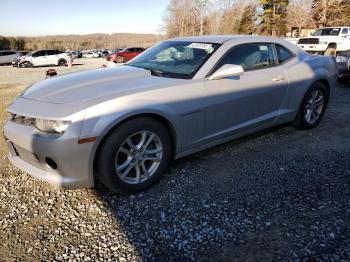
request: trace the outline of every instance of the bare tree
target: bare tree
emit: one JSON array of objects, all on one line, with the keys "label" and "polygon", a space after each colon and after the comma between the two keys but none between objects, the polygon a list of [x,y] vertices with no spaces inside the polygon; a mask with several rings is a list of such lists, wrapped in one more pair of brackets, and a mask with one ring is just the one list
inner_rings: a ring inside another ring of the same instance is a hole
[{"label": "bare tree", "polygon": [[292,0],[287,8],[287,17],[286,17],[288,29],[292,29],[293,27],[297,27],[300,33],[302,28],[310,27],[314,27],[314,22],[311,14],[311,10],[312,0]]}]

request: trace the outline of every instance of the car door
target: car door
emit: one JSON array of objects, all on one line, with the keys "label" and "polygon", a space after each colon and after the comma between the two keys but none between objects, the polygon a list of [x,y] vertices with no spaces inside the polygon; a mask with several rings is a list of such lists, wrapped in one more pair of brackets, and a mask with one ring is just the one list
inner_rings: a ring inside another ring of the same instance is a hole
[{"label": "car door", "polygon": [[44,50],[40,51],[38,51],[32,54],[32,61],[31,61],[34,66],[38,66],[45,65],[46,61],[46,51]]},{"label": "car door", "polygon": [[125,61],[129,61],[130,60],[134,57],[136,56],[136,49],[134,48],[130,48],[128,49],[124,52],[125,58],[124,56],[125,60]]},{"label": "car door", "polygon": [[232,48],[223,58],[214,69],[213,72],[225,64],[230,64],[241,65],[245,71],[243,75],[239,77],[230,77],[219,80],[209,80],[205,82],[205,88],[207,95],[207,103],[205,128],[207,133],[203,140],[215,140],[227,136],[244,133],[258,128],[262,126],[267,126],[273,122],[279,114],[279,110],[286,95],[288,87],[288,81],[286,72],[282,67],[278,66],[276,51],[274,44],[266,43],[253,43],[236,46]]},{"label": "car door", "polygon": [[45,64],[48,65],[56,65],[58,61],[58,51],[56,50],[46,50],[46,59]]}]

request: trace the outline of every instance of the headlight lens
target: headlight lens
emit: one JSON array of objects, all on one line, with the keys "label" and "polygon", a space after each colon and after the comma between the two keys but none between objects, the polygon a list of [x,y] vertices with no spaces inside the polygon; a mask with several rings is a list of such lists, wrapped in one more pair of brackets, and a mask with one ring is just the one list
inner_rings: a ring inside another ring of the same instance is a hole
[{"label": "headlight lens", "polygon": [[326,41],[320,41],[319,44],[328,44],[328,42]]},{"label": "headlight lens", "polygon": [[36,119],[35,124],[37,129],[44,132],[55,133],[62,134],[66,131],[69,126],[71,122],[69,121],[65,121],[57,120],[59,121],[54,120],[38,119]]}]

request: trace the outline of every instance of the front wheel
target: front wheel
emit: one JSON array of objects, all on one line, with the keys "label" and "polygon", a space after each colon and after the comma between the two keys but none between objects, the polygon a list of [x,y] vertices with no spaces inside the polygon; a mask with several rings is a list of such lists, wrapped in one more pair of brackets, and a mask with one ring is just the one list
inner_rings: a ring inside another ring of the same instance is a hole
[{"label": "front wheel", "polygon": [[317,126],[320,122],[325,111],[327,106],[329,95],[327,90],[324,84],[320,82],[316,82],[318,83],[313,84],[310,89],[306,93],[300,106],[298,114],[294,123],[294,126],[299,129],[310,129]]},{"label": "front wheel", "polygon": [[29,62],[21,62],[23,63],[19,64],[19,67],[22,68],[31,68],[32,66],[33,65]]},{"label": "front wheel", "polygon": [[103,141],[100,146],[97,157],[95,167],[95,171],[98,179],[108,188],[114,192],[123,194],[139,192],[156,183],[169,164],[171,157],[171,141],[167,129],[159,122],[151,118],[144,117],[132,119],[115,128]]},{"label": "front wheel", "polygon": [[125,57],[119,56],[116,58],[116,62],[119,63],[124,63],[125,59],[123,58]]}]

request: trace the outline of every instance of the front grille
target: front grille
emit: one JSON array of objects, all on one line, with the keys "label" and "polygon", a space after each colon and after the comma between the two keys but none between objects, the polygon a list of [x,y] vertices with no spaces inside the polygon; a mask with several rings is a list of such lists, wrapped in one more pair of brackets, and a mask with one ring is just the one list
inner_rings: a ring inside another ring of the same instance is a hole
[{"label": "front grille", "polygon": [[317,38],[303,38],[299,40],[298,43],[299,44],[319,44],[319,39]]},{"label": "front grille", "polygon": [[35,154],[17,145],[12,143],[12,145],[18,157],[22,159],[22,160],[35,167],[42,169],[44,168],[43,165]]},{"label": "front grille", "polygon": [[35,127],[35,118],[28,117],[19,115],[18,114],[10,113],[9,121],[19,124],[31,126]]}]

